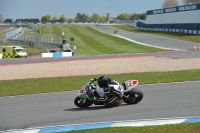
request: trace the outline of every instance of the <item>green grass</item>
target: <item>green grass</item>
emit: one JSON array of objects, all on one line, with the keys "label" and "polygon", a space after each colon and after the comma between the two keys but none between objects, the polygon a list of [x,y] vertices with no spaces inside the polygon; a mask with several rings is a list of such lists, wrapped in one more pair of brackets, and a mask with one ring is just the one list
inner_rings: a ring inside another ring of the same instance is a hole
[{"label": "green grass", "polygon": [[[86,83],[92,78],[97,77],[97,75],[91,75],[89,76],[74,76],[66,77],[46,78],[28,79],[8,80],[0,80],[0,95],[1,97],[5,96],[9,96],[27,94],[32,94],[48,92],[56,92],[74,90],[78,90]],[[200,70],[189,70],[185,71],[165,72],[158,72],[138,73],[119,74],[111,75],[106,75],[113,78],[121,83],[125,82],[126,80],[133,79],[137,79],[139,82],[139,84],[150,84],[157,83],[170,82],[189,81],[196,80],[200,80]]]},{"label": "green grass", "polygon": [[104,128],[97,129],[85,130],[74,131],[62,132],[63,133],[200,133],[200,123],[189,123],[185,124],[179,124],[169,125],[153,126],[135,127],[122,127]]},{"label": "green grass", "polygon": [[165,37],[172,38],[185,41],[194,42],[200,43],[200,35],[189,34],[181,33],[175,33],[165,32],[161,32],[145,31],[139,30],[128,25],[112,25],[113,27],[127,31],[131,32],[138,33],[150,34],[157,35]]},{"label": "green grass", "polygon": [[62,35],[62,31],[63,32],[65,33],[65,37],[69,40],[70,37],[74,37],[75,39],[74,43],[70,45],[73,50],[73,46],[76,46],[75,54],[76,56],[87,55],[92,55],[111,54],[115,54],[134,53],[139,53],[156,52],[163,51],[163,50],[155,48],[139,45],[123,39],[98,32],[90,27],[83,27],[72,25],[39,25],[39,28],[43,34],[47,34],[45,33],[57,35]]},{"label": "green grass", "polygon": [[0,37],[4,37],[4,33],[0,33]]},{"label": "green grass", "polygon": [[5,37],[4,33],[0,33],[0,44],[4,43],[3,42],[3,38]]},{"label": "green grass", "polygon": [[34,30],[30,29],[28,31],[24,31],[25,34],[34,33],[38,33]]}]

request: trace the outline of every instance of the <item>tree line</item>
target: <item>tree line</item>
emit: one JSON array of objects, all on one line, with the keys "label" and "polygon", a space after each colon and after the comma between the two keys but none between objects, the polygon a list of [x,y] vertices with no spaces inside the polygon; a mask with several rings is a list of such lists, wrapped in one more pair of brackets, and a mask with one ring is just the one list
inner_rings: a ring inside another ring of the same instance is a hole
[{"label": "tree line", "polygon": [[[179,4],[177,0],[165,0],[162,6],[162,8],[165,8],[173,6],[179,6]],[[200,0],[183,0],[183,3],[184,5],[194,3],[192,4],[199,3],[200,1]]]},{"label": "tree line", "polygon": [[41,21],[37,18],[32,18],[28,19],[30,18],[22,19],[16,19],[15,21],[10,18],[7,19],[2,22],[7,23],[29,23],[30,22],[34,23],[38,23]]},{"label": "tree line", "polygon": [[[92,16],[90,16],[84,13],[76,13],[78,14],[74,17],[76,18],[68,18],[68,19],[63,15],[62,14],[59,18],[56,16],[52,16],[48,14],[42,16],[41,20],[40,20],[36,18],[32,18],[28,19],[29,18],[23,19],[16,19],[15,21],[9,18],[4,21],[4,23],[19,23],[19,22],[23,23],[27,23],[31,22],[35,23],[46,22],[77,22],[103,22],[108,21],[107,18],[107,16],[103,16],[96,14],[98,13],[93,13]],[[131,20],[140,19],[145,20],[146,18],[146,13],[140,14],[132,14],[122,13],[124,14],[120,14],[116,17],[112,19],[125,20]]]},{"label": "tree line", "polygon": [[[93,21],[101,22],[108,21],[107,18],[107,16],[103,16],[96,14],[98,13],[93,13],[92,16],[90,16],[84,13],[77,13],[76,17],[74,18],[68,18],[68,19],[63,15],[61,15],[58,19],[56,16],[50,17],[52,16],[48,14],[43,16],[41,20],[41,22],[95,22]],[[131,20],[140,19],[145,20],[146,18],[146,13],[140,14],[130,14],[122,13],[124,14],[120,14],[116,17],[112,19],[127,20]]]}]

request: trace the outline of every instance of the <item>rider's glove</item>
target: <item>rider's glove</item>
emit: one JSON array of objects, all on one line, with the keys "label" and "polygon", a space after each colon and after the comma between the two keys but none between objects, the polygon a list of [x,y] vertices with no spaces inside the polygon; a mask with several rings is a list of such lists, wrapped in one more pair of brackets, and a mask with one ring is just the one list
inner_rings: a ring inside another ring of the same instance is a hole
[{"label": "rider's glove", "polygon": [[97,78],[95,78],[93,79],[89,80],[92,82],[97,81]]}]

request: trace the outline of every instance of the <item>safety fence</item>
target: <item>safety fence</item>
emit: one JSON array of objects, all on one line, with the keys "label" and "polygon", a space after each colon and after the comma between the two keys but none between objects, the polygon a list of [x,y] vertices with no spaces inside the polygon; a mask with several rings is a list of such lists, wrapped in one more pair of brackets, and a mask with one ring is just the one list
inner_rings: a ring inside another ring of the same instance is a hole
[{"label": "safety fence", "polygon": [[6,36],[3,40],[3,42],[6,42],[10,39],[15,39],[21,36],[23,33],[22,27],[20,27],[16,29],[11,29],[10,31],[6,32],[5,36],[6,34]]},{"label": "safety fence", "polygon": [[62,35],[58,35],[46,34],[40,34],[32,32],[33,33],[25,33],[21,35],[21,36],[16,39],[17,40],[22,40],[26,41],[39,42],[51,44],[62,44]]},{"label": "safety fence", "polygon": [[[4,44],[5,42],[7,43],[18,44],[24,46],[36,47],[43,48],[50,48],[48,49],[55,48],[60,48],[62,43],[62,35],[58,36],[60,35],[43,34],[36,33],[34,32],[24,33],[24,30],[23,32],[22,27],[19,27],[19,28],[11,30],[7,32],[6,31],[6,36],[3,40]],[[33,24],[29,24],[29,28],[36,30],[38,29],[37,25]]]},{"label": "safety fence", "polygon": [[9,42],[13,44],[18,44],[22,46],[33,47],[44,48],[49,49],[56,48],[60,48],[61,46],[61,44],[55,44],[43,42],[30,41],[20,40],[9,39]]},{"label": "safety fence", "polygon": [[38,31],[38,27],[37,24],[29,23],[27,24],[27,28],[32,29],[36,31]]}]

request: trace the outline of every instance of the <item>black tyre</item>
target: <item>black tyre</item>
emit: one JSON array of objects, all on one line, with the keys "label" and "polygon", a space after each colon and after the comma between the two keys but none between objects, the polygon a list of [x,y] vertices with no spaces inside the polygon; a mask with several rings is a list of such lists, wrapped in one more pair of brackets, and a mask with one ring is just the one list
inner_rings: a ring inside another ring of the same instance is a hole
[{"label": "black tyre", "polygon": [[125,92],[125,96],[128,96],[128,98],[125,98],[124,101],[125,103],[130,104],[136,104],[142,100],[143,98],[143,92],[140,90],[136,88],[133,88],[132,90],[126,93]]},{"label": "black tyre", "polygon": [[77,96],[74,100],[74,103],[77,107],[84,108],[91,106],[93,103],[93,102],[85,99],[81,99],[81,98]]}]

